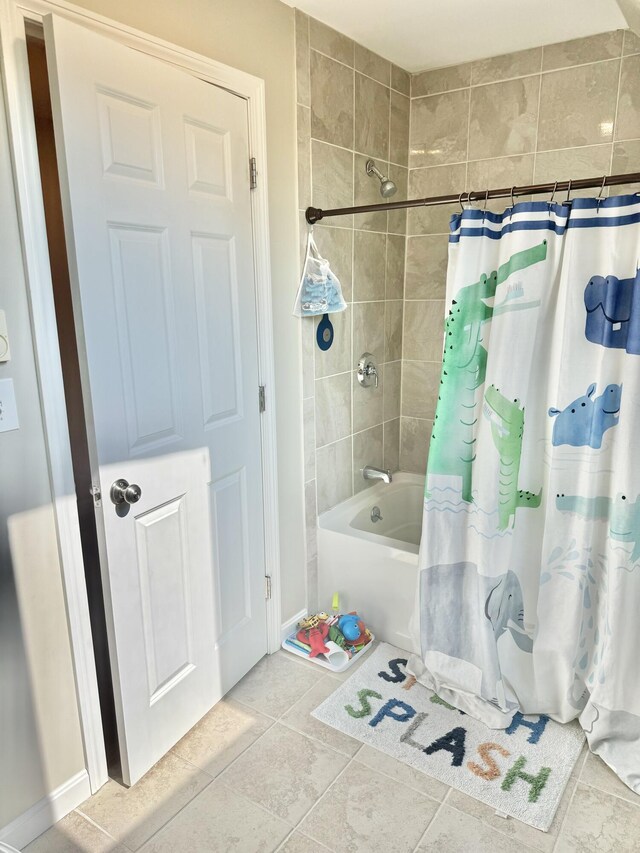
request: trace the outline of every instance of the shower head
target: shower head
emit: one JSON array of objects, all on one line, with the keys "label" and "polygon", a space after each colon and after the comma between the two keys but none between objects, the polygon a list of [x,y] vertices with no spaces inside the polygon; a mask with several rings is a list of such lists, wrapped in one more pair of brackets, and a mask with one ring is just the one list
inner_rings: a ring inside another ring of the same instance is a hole
[{"label": "shower head", "polygon": [[382,181],[380,189],[381,195],[383,198],[387,198],[395,194],[397,190],[395,183],[389,179]]},{"label": "shower head", "polygon": [[395,183],[377,169],[373,160],[369,159],[366,164],[366,171],[367,175],[375,175],[380,181],[380,193],[383,198],[387,198],[393,195],[397,190]]}]

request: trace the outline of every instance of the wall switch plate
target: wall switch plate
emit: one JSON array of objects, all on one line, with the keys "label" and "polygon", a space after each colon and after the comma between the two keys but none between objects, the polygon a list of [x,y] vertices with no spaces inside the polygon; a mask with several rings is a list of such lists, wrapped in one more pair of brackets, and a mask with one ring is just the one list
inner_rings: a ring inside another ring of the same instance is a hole
[{"label": "wall switch plate", "polygon": [[0,309],[0,362],[7,362],[11,359],[5,312]]},{"label": "wall switch plate", "polygon": [[0,381],[0,432],[4,432],[19,429],[19,425],[15,395],[13,379],[4,379]]}]

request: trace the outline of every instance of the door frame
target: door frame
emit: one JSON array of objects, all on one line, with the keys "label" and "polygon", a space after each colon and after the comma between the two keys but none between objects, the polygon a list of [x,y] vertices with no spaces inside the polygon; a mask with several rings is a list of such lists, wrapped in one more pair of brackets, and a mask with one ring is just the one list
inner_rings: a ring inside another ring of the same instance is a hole
[{"label": "door frame", "polygon": [[242,97],[248,106],[250,156],[256,158],[258,173],[257,187],[251,191],[252,226],[256,283],[259,384],[266,387],[268,404],[261,418],[265,555],[265,574],[271,578],[271,598],[265,601],[267,612],[266,652],[273,653],[280,647],[281,620],[275,398],[275,382],[268,213],[265,87],[264,80],[61,0],[0,0],[0,72],[3,78],[5,100],[37,370],[64,588],[86,765],[92,792],[98,790],[108,779],[82,551],[52,285],[26,47],[26,27],[40,25],[45,14],[55,13]]}]

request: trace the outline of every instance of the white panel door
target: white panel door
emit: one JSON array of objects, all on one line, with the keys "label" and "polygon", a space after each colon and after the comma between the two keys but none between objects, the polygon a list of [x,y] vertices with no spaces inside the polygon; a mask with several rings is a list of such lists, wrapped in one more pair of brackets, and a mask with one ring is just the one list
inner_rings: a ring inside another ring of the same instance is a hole
[{"label": "white panel door", "polygon": [[[67,241],[95,484],[100,486],[103,501],[97,512],[124,779],[132,785],[266,652],[265,574],[256,310],[250,199],[247,104],[243,99],[65,20],[50,15],[44,22]],[[140,501],[116,505],[110,498],[111,485],[120,478],[141,488]]]}]

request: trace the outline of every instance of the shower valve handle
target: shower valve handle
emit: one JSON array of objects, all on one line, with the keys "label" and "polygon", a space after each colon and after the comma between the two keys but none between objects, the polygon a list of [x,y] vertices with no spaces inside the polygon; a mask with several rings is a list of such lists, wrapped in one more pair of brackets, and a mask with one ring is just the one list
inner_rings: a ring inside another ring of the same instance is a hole
[{"label": "shower valve handle", "polygon": [[377,389],[379,381],[377,366],[371,353],[365,352],[360,358],[358,363],[357,376],[359,383],[364,387],[370,387],[373,381]]}]

